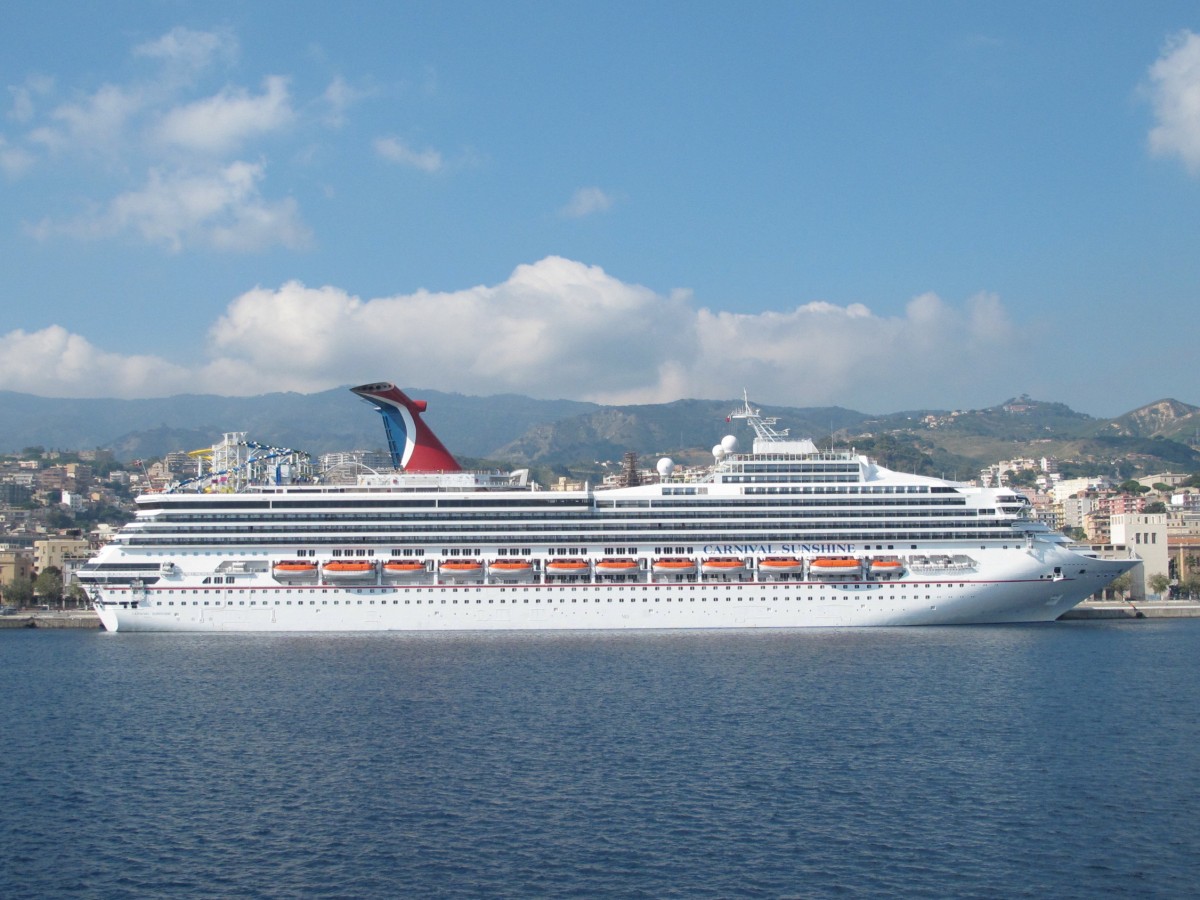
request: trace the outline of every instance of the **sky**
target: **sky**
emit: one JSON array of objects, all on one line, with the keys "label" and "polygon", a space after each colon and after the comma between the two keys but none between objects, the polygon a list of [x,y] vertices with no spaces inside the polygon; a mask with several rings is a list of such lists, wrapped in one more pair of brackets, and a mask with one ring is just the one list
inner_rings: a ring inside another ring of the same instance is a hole
[{"label": "sky", "polygon": [[1200,406],[1200,6],[1193,2],[1096,3],[818,2],[380,2],[45,2],[4,4],[0,14],[0,389],[54,397],[139,397],[317,391],[375,380],[482,396],[505,393],[621,404],[749,397],[765,406],[841,406],[869,413],[987,407],[1023,394],[1108,417],[1169,397]]}]

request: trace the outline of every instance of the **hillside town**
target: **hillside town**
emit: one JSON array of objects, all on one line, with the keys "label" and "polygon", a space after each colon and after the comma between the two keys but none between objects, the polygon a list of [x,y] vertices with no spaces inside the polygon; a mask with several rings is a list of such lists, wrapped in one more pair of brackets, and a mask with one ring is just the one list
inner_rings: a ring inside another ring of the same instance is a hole
[{"label": "hillside town", "polygon": [[[158,460],[136,460],[122,464],[105,450],[67,452],[34,448],[0,458],[0,593],[5,611],[21,607],[73,608],[86,606],[87,599],[74,574],[133,514],[133,502],[138,493],[161,490],[202,473],[204,462],[197,451],[175,451]],[[983,469],[972,484],[1015,487],[1029,498],[1037,518],[1103,557],[1116,557],[1136,553],[1144,563],[1112,586],[1118,594],[1137,599],[1200,595],[1200,473],[1165,472],[1115,483],[1108,476],[1062,478],[1055,458],[1005,459]],[[313,470],[325,481],[352,480],[357,472],[387,467],[389,458],[385,452],[357,450],[326,454],[313,461]],[[657,481],[661,474],[654,468],[642,468],[631,452],[621,460],[602,463],[602,488]],[[546,486],[550,491],[584,488],[584,482],[561,477]],[[704,467],[680,467],[671,477],[685,481],[703,477]]]}]

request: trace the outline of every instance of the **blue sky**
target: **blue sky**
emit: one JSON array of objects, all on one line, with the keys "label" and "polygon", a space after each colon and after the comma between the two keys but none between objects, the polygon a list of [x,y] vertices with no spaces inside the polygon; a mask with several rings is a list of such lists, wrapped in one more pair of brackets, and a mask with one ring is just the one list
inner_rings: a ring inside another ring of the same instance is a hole
[{"label": "blue sky", "polygon": [[762,404],[841,405],[866,412],[989,406],[1022,393],[1110,416],[1167,396],[1200,405],[1196,302],[1200,295],[1200,8],[1194,3],[1099,4],[825,3],[456,3],[301,3],[148,2],[7,4],[0,14],[0,192],[3,318],[0,322],[0,388],[49,396],[122,397],[310,391],[375,380],[481,395],[509,392],[620,403],[751,396]]}]

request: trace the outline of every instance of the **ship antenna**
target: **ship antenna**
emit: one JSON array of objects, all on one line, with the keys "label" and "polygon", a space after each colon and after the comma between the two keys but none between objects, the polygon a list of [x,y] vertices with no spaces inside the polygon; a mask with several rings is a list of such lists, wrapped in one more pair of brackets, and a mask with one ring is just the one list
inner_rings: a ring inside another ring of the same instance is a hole
[{"label": "ship antenna", "polygon": [[727,420],[738,419],[745,419],[754,431],[757,439],[766,442],[780,442],[785,440],[789,433],[789,429],[776,430],[774,426],[778,423],[778,417],[763,417],[760,409],[752,407],[748,399],[748,393],[744,387],[743,394],[743,406],[730,413]]}]

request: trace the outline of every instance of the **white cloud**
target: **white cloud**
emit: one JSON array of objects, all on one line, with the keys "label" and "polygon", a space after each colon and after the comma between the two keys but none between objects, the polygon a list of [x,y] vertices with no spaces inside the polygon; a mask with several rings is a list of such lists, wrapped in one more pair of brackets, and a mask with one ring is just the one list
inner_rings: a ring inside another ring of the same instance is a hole
[{"label": "white cloud", "polygon": [[348,109],[371,95],[371,91],[354,87],[343,78],[337,75],[331,82],[321,96],[320,101],[324,108],[323,120],[332,127],[341,127],[345,122],[345,116]]},{"label": "white cloud", "polygon": [[133,55],[160,61],[170,75],[186,80],[191,78],[208,68],[216,61],[232,62],[238,54],[238,43],[236,37],[227,30],[199,31],[180,26],[157,39],[143,43],[134,48]]},{"label": "white cloud", "polygon": [[12,98],[12,105],[8,117],[19,123],[27,123],[34,117],[38,101],[52,93],[55,81],[47,75],[30,75],[22,85],[9,86],[8,90]]},{"label": "white cloud", "polygon": [[11,179],[26,173],[35,163],[35,158],[33,154],[23,148],[10,145],[4,137],[0,134],[0,170]]},{"label": "white cloud", "polygon": [[435,173],[441,171],[445,165],[440,153],[434,149],[415,150],[406,143],[395,137],[384,137],[374,140],[374,149],[379,156],[387,161],[414,168],[429,173]]},{"label": "white cloud", "polygon": [[1150,68],[1150,91],[1156,123],[1149,133],[1149,146],[1152,153],[1159,156],[1177,156],[1192,174],[1200,174],[1200,35],[1183,30],[1169,39],[1160,57]]},{"label": "white cloud", "polygon": [[[20,348],[19,361],[0,367],[0,389],[28,390],[36,379],[25,372],[55,371],[55,391],[70,396],[96,396],[98,385],[120,384],[124,396],[160,396],[175,389],[235,394],[276,390],[313,391],[380,378],[481,395],[510,392],[618,403],[667,401],[684,397],[731,398],[746,388],[758,402],[803,405],[837,404],[875,412],[925,405],[936,396],[940,405],[971,405],[970,398],[988,378],[1007,387],[1013,369],[1026,361],[1001,302],[993,295],[979,295],[956,307],[929,293],[912,299],[901,316],[880,316],[863,304],[806,303],[791,309],[750,314],[698,309],[686,290],[664,294],[616,279],[599,268],[556,256],[519,268],[498,285],[362,299],[334,286],[312,288],[294,280],[275,288],[256,288],[234,299],[209,331],[209,362],[185,373],[162,360],[102,354],[81,338],[83,366],[62,367],[58,355],[71,337],[60,329],[39,343],[20,331],[0,340],[0,350]],[[111,378],[98,378],[88,368],[94,357]]]},{"label": "white cloud", "polygon": [[[127,356],[100,350],[80,336],[72,334],[59,326],[52,326],[35,332],[16,330],[0,337],[0,383],[5,389],[47,396],[87,397],[92,396],[133,397],[164,395],[187,390],[191,372],[156,357],[139,355]],[[155,383],[160,388],[148,390]]]},{"label": "white cloud", "polygon": [[292,108],[286,78],[273,76],[265,79],[263,93],[254,97],[243,88],[226,88],[216,95],[167,111],[155,131],[157,139],[165,144],[194,152],[219,155],[238,150],[247,140],[286,128],[294,121],[295,114]]},{"label": "white cloud", "polygon": [[37,237],[46,238],[62,232],[85,240],[132,234],[177,253],[189,246],[244,252],[280,245],[298,250],[308,245],[312,237],[300,218],[298,207],[293,200],[267,201],[261,196],[258,186],[263,177],[263,165],[237,161],[219,169],[194,172],[152,170],[142,188],[117,196],[101,210],[60,225],[46,220],[30,230]]},{"label": "white cloud", "polygon": [[51,124],[32,130],[30,139],[54,153],[77,153],[87,156],[123,157],[129,139],[128,134],[130,125],[144,108],[146,99],[140,88],[106,84],[81,101],[59,105],[50,114]]},{"label": "white cloud", "polygon": [[226,30],[200,31],[181,27],[132,48],[133,58],[150,61],[154,75],[70,93],[68,101],[48,104],[55,83],[44,76],[32,76],[11,91],[11,118],[27,128],[22,136],[0,136],[0,171],[11,179],[36,170],[48,182],[66,168],[97,185],[91,196],[76,200],[80,213],[55,215],[25,226],[26,233],[40,240],[64,236],[87,240],[132,237],[179,252],[194,247],[243,252],[278,246],[297,249],[311,245],[311,235],[295,198],[270,196],[267,157],[254,145],[303,125],[329,127],[360,95],[337,79],[322,96],[296,108],[287,76],[265,76],[258,92],[234,83],[206,90],[203,83],[218,63],[234,61],[238,52],[236,37]]},{"label": "white cloud", "polygon": [[611,196],[598,187],[586,187],[577,189],[567,205],[560,211],[561,215],[567,218],[579,218],[610,209],[614,202]]}]

